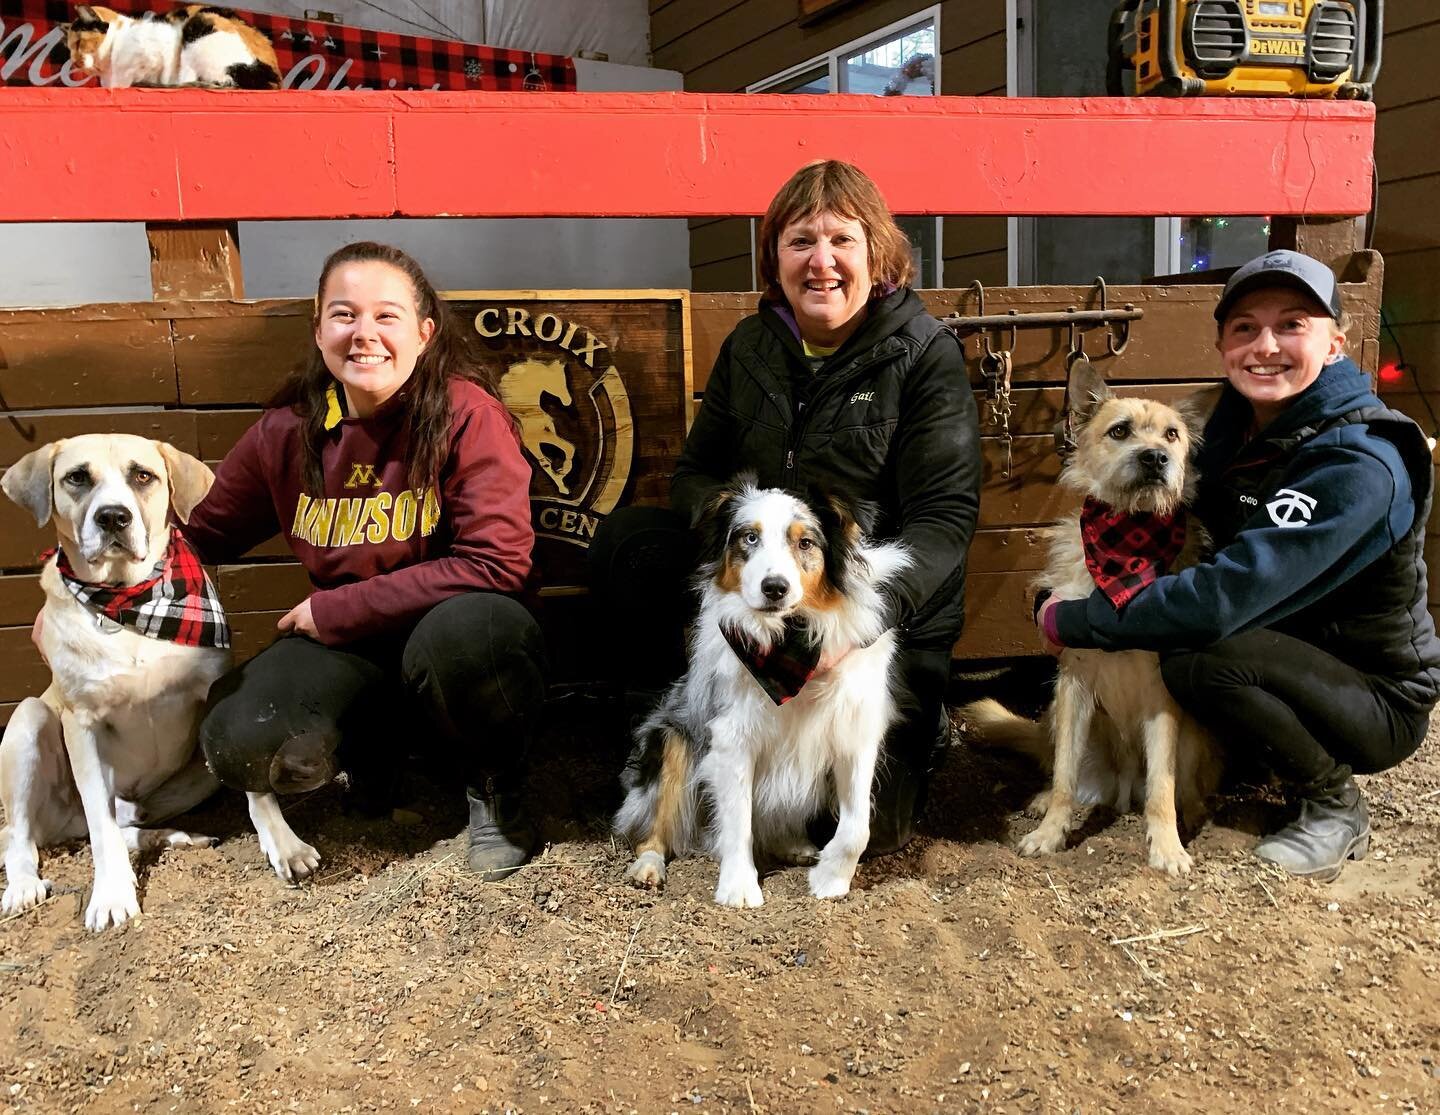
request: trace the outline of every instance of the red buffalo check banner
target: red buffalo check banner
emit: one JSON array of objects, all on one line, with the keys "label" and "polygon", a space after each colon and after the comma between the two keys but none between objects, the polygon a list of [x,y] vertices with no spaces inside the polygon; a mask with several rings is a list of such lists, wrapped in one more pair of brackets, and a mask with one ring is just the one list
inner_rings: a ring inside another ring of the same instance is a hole
[{"label": "red buffalo check banner", "polygon": [[[417,37],[302,20],[262,13],[239,11],[240,18],[269,35],[275,47],[284,88],[410,90],[573,91],[576,87],[574,62],[566,56],[501,49],[449,40]],[[61,25],[72,18],[74,5],[63,0],[0,0],[0,84],[42,86],[80,86],[95,80],[70,68]],[[109,0],[108,7],[129,15],[169,10],[179,5],[158,0]]]}]

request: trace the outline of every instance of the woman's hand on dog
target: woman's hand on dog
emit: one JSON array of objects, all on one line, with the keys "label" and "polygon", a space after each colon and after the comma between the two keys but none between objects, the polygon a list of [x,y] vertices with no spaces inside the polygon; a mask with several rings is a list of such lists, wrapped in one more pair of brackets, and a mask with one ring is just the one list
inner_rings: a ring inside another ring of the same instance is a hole
[{"label": "woman's hand on dog", "polygon": [[1047,623],[1051,611],[1061,603],[1061,599],[1047,589],[1043,589],[1036,599],[1034,607],[1034,620],[1041,637],[1042,647],[1047,654],[1058,656],[1064,647],[1051,641],[1049,631],[1053,625]]},{"label": "woman's hand on dog", "polygon": [[277,621],[277,629],[284,634],[301,634],[319,642],[319,636],[313,617],[309,597],[294,607]]}]

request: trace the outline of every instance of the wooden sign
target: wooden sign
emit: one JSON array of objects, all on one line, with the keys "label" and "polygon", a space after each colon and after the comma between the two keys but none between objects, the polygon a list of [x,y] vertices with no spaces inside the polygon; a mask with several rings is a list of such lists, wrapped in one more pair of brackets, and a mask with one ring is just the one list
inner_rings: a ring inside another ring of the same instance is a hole
[{"label": "wooden sign", "polygon": [[632,502],[664,503],[667,486],[684,439],[692,387],[688,363],[688,294],[680,291],[614,292],[546,292],[454,292],[446,295],[459,321],[469,323],[491,355],[502,398],[517,421],[525,453],[532,464],[531,503],[537,539],[535,558],[548,587],[585,584],[586,553],[597,529],[615,508]]}]

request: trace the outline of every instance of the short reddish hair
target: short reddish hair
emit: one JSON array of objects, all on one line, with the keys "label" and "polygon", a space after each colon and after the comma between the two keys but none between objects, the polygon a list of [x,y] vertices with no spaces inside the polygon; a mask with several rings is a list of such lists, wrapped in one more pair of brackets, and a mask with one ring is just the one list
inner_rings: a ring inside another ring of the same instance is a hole
[{"label": "short reddish hair", "polygon": [[895,221],[875,183],[863,171],[849,163],[833,160],[818,160],[802,166],[781,188],[770,204],[761,224],[759,272],[765,294],[771,299],[784,300],[779,280],[778,240],[782,230],[794,222],[826,212],[860,223],[866,234],[871,281],[878,287],[887,284],[897,287],[911,285],[915,271],[910,241]]}]

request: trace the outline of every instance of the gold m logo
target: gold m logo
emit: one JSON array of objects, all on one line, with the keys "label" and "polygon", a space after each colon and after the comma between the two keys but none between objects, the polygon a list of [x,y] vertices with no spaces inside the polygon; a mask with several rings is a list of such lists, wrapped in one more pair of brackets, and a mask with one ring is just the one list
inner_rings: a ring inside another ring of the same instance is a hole
[{"label": "gold m logo", "polygon": [[374,465],[368,464],[352,463],[349,475],[343,486],[348,490],[367,485],[379,488],[382,482],[375,469]]}]

